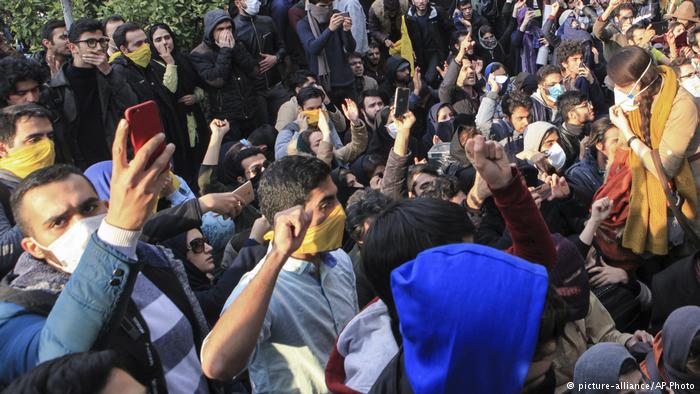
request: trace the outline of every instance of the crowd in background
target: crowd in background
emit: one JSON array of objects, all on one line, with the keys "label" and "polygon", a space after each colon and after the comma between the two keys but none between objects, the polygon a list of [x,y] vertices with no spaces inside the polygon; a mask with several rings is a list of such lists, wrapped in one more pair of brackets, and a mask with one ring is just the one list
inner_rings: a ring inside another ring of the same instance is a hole
[{"label": "crowd in background", "polygon": [[[141,24],[116,15],[44,23],[40,53],[20,53],[7,30],[0,37],[0,389],[14,393],[698,393],[700,383],[700,1],[547,0],[234,0],[202,15],[203,38],[194,48],[185,48],[169,25],[156,20]],[[124,119],[127,108],[153,101],[163,130],[137,149],[132,140],[137,128]]]}]

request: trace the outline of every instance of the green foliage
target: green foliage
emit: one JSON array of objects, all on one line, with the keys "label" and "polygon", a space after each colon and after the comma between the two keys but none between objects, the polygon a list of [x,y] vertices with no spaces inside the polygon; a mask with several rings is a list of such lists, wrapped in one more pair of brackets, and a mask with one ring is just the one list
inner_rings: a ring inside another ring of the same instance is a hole
[{"label": "green foliage", "polygon": [[[186,50],[194,46],[201,40],[202,24],[202,16],[209,10],[227,5],[227,0],[77,0],[73,0],[73,15],[75,19],[85,16],[101,18],[114,14],[122,15],[126,19],[139,23],[146,30],[151,23],[164,22],[171,26],[177,35],[180,48]],[[59,0],[0,0],[0,18],[9,25],[15,37],[30,46],[33,51],[41,49],[40,38],[42,25],[48,20],[54,18],[62,19],[63,15]]]}]

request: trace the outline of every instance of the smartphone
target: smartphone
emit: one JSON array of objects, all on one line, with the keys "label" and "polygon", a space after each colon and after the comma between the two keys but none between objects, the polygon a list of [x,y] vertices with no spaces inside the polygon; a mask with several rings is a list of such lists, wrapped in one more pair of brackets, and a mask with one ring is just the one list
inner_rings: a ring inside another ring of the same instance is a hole
[{"label": "smartphone", "polygon": [[545,200],[549,198],[551,194],[551,187],[547,184],[542,184],[538,186],[533,190],[533,191],[537,193],[543,200]]},{"label": "smartphone", "polygon": [[344,17],[350,17],[350,13],[348,12],[340,12],[340,15]]},{"label": "smartphone", "polygon": [[542,12],[541,9],[535,9],[534,12],[535,17],[540,17],[542,16]]},{"label": "smartphone", "polygon": [[254,192],[253,187],[251,181],[248,181],[233,191],[232,193],[242,200],[245,205],[248,205],[254,201]]},{"label": "smartphone", "polygon": [[[150,100],[143,103],[130,107],[125,110],[125,119],[128,121],[130,130],[130,138],[134,151],[134,155],[152,138],[158,134],[163,132],[163,129],[156,101]],[[156,150],[149,159],[146,167],[150,167],[153,163],[160,155],[166,147],[165,140]]]},{"label": "smartphone", "polygon": [[395,107],[394,114],[395,118],[403,115],[409,111],[409,103],[410,89],[406,88],[397,87],[395,92],[394,109]]}]

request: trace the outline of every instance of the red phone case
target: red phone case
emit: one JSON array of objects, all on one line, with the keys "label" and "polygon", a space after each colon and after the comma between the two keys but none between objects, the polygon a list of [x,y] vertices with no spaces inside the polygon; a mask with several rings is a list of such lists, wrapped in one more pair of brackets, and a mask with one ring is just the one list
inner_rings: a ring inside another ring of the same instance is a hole
[{"label": "red phone case", "polygon": [[[134,151],[134,155],[152,138],[163,131],[158,108],[155,101],[150,100],[129,108],[125,112],[125,119],[128,121],[130,129],[130,138]],[[158,148],[149,159],[148,166],[150,166],[163,151],[166,145],[164,141]]]}]

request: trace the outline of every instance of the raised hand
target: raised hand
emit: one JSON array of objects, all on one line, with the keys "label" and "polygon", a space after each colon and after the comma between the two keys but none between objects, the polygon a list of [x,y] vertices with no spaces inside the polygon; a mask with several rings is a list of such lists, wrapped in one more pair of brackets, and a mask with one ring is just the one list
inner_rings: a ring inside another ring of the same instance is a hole
[{"label": "raised hand", "polygon": [[329,27],[328,27],[331,31],[335,31],[344,23],[344,19],[346,19],[339,13],[337,13],[332,15],[329,23]]},{"label": "raised hand", "polygon": [[569,196],[571,192],[568,184],[565,178],[555,174],[546,178],[546,182],[550,185],[552,192],[548,199],[550,201],[556,199],[560,199],[565,198]]},{"label": "raised hand", "polygon": [[134,231],[141,230],[144,224],[152,213],[161,191],[170,177],[168,169],[170,159],[175,149],[174,144],[168,144],[159,156],[149,165],[151,157],[165,141],[165,136],[162,132],[150,139],[137,153],[130,163],[127,159],[127,137],[129,133],[129,125],[127,121],[122,119],[117,127],[112,152],[113,165],[110,189],[110,196],[108,212],[105,220],[111,225],[125,230]]},{"label": "raised hand", "polygon": [[308,121],[307,117],[303,112],[299,112],[295,121],[295,122],[299,128],[300,131],[305,131],[308,127]]},{"label": "raised hand", "polygon": [[442,68],[438,65],[436,66],[436,70],[440,76],[440,77],[444,79],[449,67],[447,61],[445,61]]},{"label": "raised hand", "polygon": [[225,217],[236,218],[241,212],[245,205],[241,199],[232,192],[226,192],[222,193],[209,193],[199,198],[200,207],[203,213],[212,211]]},{"label": "raised hand", "polygon": [[352,19],[349,17],[344,17],[343,24],[342,22],[343,30],[346,31],[350,31],[352,27]]},{"label": "raised hand", "polygon": [[228,120],[213,119],[210,123],[210,129],[212,133],[212,138],[216,139],[223,138],[230,129],[230,126]]},{"label": "raised hand", "polygon": [[512,181],[513,176],[509,160],[502,146],[495,141],[487,141],[482,135],[477,135],[467,141],[465,148],[466,155],[477,171],[493,191],[507,186]]},{"label": "raised hand", "polygon": [[329,125],[328,118],[328,117],[325,112],[326,111],[320,110],[319,112],[318,127],[322,134],[324,138],[324,140],[330,140],[331,132]]},{"label": "raised hand", "polygon": [[416,96],[420,96],[420,93],[422,89],[422,77],[420,68],[416,66],[414,71],[413,80],[413,94]]},{"label": "raised hand", "polygon": [[346,98],[345,103],[341,105],[341,109],[348,120],[353,124],[359,124],[359,111],[357,106],[355,102],[351,99]]},{"label": "raised hand", "polygon": [[553,1],[555,2],[551,4],[551,15],[556,16],[557,16],[560,9],[560,3],[557,1]]},{"label": "raised hand", "polygon": [[167,43],[162,42],[160,43],[156,43],[155,46],[160,56],[166,64],[171,65],[175,64],[175,61],[172,55],[172,50]]},{"label": "raised hand", "polygon": [[495,77],[494,73],[490,73],[489,77],[487,82],[490,87],[490,89],[492,92],[499,93],[501,88],[499,84],[495,81]]},{"label": "raised hand", "polygon": [[291,256],[301,245],[311,220],[311,215],[303,210],[303,206],[298,205],[287,210],[277,213],[274,220],[274,230],[273,249],[285,257]]},{"label": "raised hand", "polygon": [[597,223],[601,223],[609,217],[612,209],[613,203],[608,197],[604,197],[593,202],[591,209],[591,220]]}]

